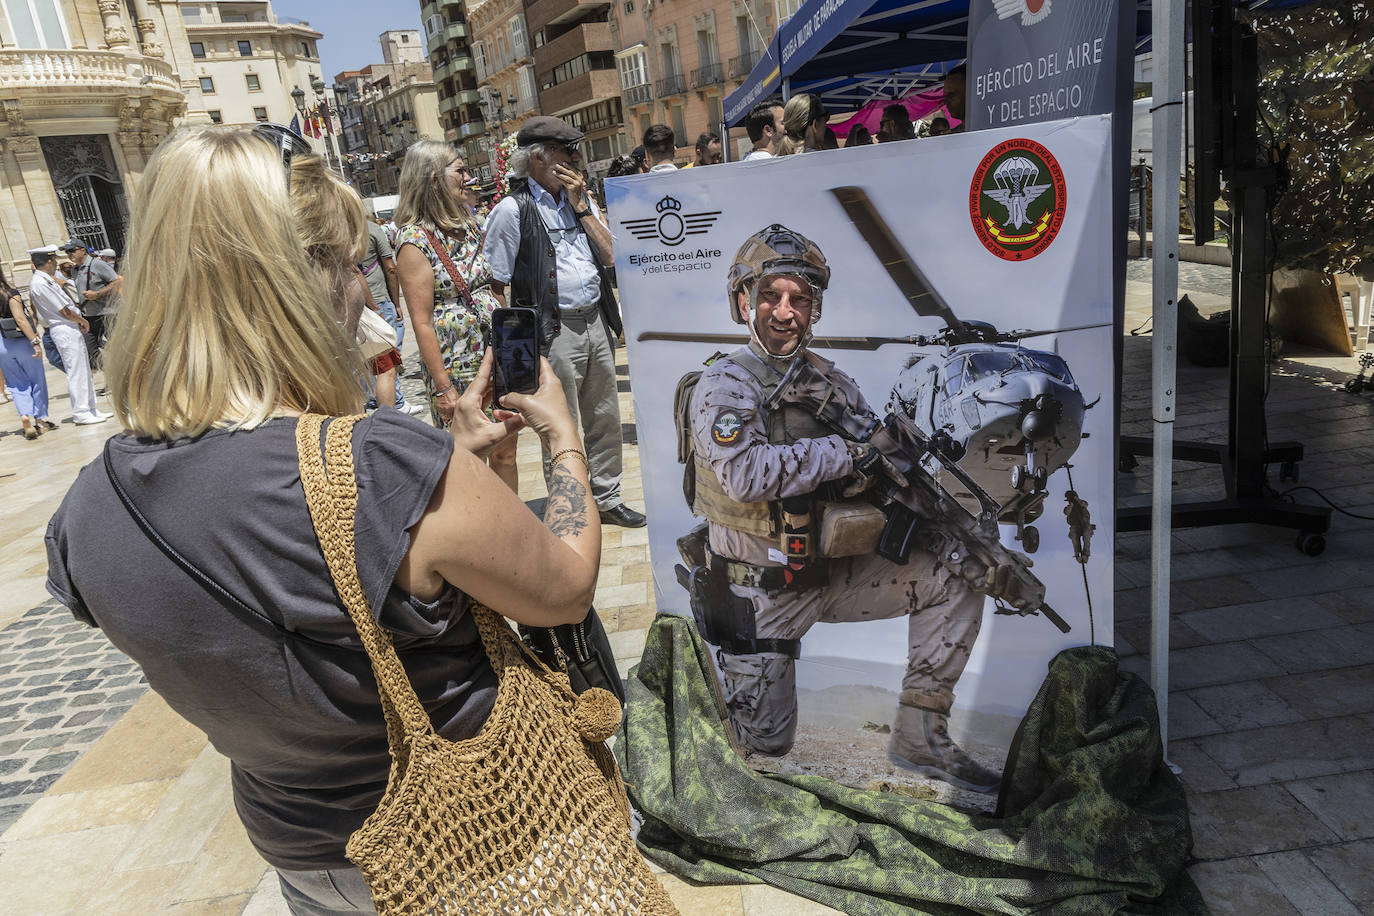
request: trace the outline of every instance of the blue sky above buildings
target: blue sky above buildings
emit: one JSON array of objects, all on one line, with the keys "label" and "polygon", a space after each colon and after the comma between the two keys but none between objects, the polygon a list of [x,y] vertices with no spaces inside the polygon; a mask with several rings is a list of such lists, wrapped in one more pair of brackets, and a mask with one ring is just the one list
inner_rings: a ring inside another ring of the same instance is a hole
[{"label": "blue sky above buildings", "polygon": [[380,3],[375,0],[273,0],[273,8],[278,16],[305,20],[325,36],[318,44],[323,78],[330,84],[340,71],[358,69],[382,60],[378,36],[389,29],[421,29],[419,2]]}]

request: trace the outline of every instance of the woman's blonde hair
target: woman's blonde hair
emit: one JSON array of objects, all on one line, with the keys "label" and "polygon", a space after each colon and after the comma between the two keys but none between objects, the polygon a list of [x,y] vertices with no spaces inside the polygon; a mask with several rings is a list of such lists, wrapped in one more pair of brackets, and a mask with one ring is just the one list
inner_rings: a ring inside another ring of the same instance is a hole
[{"label": "woman's blonde hair", "polygon": [[113,404],[122,424],[134,433],[164,439],[197,435],[215,427],[253,428],[280,409],[342,415],[358,411],[362,398],[357,379],[363,367],[356,346],[346,337],[308,263],[289,206],[285,173],[278,153],[262,139],[243,129],[208,126],[176,130],[154,153],[134,197],[123,304],[104,360]]},{"label": "woman's blonde hair", "polygon": [[478,224],[464,201],[455,195],[448,185],[445,172],[448,165],[461,155],[451,144],[430,140],[421,140],[407,147],[399,181],[398,202],[394,215],[397,226],[417,224],[423,227],[460,235],[478,231]]},{"label": "woman's blonde hair", "polygon": [[811,94],[804,93],[793,96],[784,106],[783,123],[785,137],[780,142],[775,155],[784,156],[805,151],[807,130],[815,120],[826,116],[818,97]]},{"label": "woman's blonde hair", "polygon": [[364,297],[354,294],[354,288],[360,281],[356,265],[366,251],[368,239],[366,216],[358,193],[329,169],[324,159],[317,155],[303,155],[294,157],[291,164],[290,201],[300,239],[320,284],[325,290],[346,333],[352,335],[356,330]]}]

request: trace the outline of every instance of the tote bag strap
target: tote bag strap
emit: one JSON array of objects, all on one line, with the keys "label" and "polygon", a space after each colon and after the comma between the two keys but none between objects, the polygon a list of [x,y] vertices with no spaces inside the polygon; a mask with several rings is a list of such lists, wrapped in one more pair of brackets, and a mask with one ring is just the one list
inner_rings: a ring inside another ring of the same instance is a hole
[{"label": "tote bag strap", "polygon": [[471,292],[468,284],[456,267],[446,246],[430,228],[422,228],[436,256],[440,259],[458,291],[461,298],[467,307],[472,308],[474,304]]},{"label": "tote bag strap", "polygon": [[[297,426],[297,448],[302,482],[312,521],[339,597],[357,629],[372,666],[387,720],[389,744],[394,757],[406,758],[405,737],[433,734],[432,723],[408,678],[388,633],[377,623],[368,604],[357,572],[354,527],[358,494],[352,451],[352,429],[362,416],[335,418],[328,423],[323,456],[319,444],[325,416],[305,413]],[[482,644],[501,682],[510,666],[530,664],[548,674],[548,668],[534,658],[498,613],[473,601],[468,610],[473,615]]]}]

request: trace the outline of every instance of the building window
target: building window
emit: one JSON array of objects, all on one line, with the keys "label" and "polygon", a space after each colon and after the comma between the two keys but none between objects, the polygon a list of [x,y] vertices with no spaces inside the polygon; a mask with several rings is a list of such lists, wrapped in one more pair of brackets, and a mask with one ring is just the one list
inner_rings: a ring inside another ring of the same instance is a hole
[{"label": "building window", "polygon": [[484,43],[480,41],[471,42],[470,49],[474,61],[477,78],[479,82],[486,80],[488,76],[488,71],[485,53]]},{"label": "building window", "polygon": [[516,15],[509,20],[508,27],[513,55],[517,58],[527,56],[529,52],[524,19],[522,15]]},{"label": "building window", "polygon": [[250,91],[260,91],[261,89],[259,75],[250,73],[245,76],[247,88]]},{"label": "building window", "polygon": [[240,55],[245,57],[252,56],[253,52],[251,41],[239,40],[237,43],[237,49]]},{"label": "building window", "polygon": [[648,84],[649,80],[647,64],[647,53],[645,48],[641,45],[639,49],[632,52],[623,52],[619,60],[619,66],[622,88],[627,89]]},{"label": "building window", "polygon": [[674,106],[671,110],[672,117],[671,119],[676,141],[680,145],[687,145],[687,132],[685,122],[685,109],[681,106]]},{"label": "building window", "polygon": [[409,35],[406,33],[401,33],[401,43],[409,43]]},{"label": "building window", "polygon": [[206,59],[206,54],[203,42],[190,42],[190,48],[194,59]]},{"label": "building window", "polygon": [[718,130],[722,120],[722,105],[721,98],[717,96],[709,96],[706,100],[708,115],[708,124],[707,126],[709,130]]},{"label": "building window", "polygon": [[777,0],[777,13],[779,25],[780,24],[790,18],[798,9],[802,4],[802,0]]},{"label": "building window", "polygon": [[65,49],[69,47],[65,25],[58,0],[4,0],[4,7],[13,30],[17,48]]},{"label": "building window", "polygon": [[213,124],[222,124],[222,115],[220,110],[208,110],[208,114]]},{"label": "building window", "polygon": [[634,5],[633,0],[627,0],[624,4],[624,10],[626,14],[632,14],[634,11]]},{"label": "building window", "polygon": [[311,49],[308,42],[301,42],[301,54],[306,57],[312,57]]},{"label": "building window", "polygon": [[213,79],[212,77],[200,77],[199,80],[202,92],[206,94],[215,94],[215,89]]},{"label": "building window", "polygon": [[266,122],[268,119],[267,107],[253,107],[253,113],[255,120],[262,122]]}]

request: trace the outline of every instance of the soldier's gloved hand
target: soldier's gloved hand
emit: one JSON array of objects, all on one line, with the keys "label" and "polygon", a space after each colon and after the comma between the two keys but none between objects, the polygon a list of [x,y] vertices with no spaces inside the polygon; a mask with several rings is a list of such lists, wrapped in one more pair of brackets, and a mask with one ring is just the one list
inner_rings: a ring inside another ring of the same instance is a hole
[{"label": "soldier's gloved hand", "polygon": [[857,496],[865,491],[881,478],[886,478],[901,488],[908,487],[908,480],[876,447],[865,443],[850,443],[849,448],[853,463],[851,473],[841,480],[841,494],[847,498]]}]

